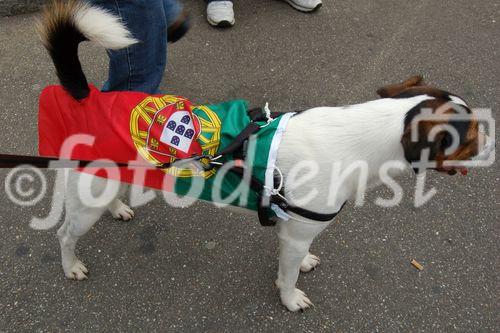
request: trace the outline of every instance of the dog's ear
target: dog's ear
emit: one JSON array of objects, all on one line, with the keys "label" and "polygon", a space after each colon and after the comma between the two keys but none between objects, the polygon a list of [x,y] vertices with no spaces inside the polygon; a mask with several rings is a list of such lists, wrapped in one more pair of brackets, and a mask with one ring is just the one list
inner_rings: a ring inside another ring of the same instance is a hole
[{"label": "dog's ear", "polygon": [[405,90],[412,87],[424,85],[423,81],[423,77],[420,75],[416,75],[409,78],[401,83],[390,85],[383,87],[377,90],[378,95],[383,98],[389,98],[395,96],[399,94]]}]

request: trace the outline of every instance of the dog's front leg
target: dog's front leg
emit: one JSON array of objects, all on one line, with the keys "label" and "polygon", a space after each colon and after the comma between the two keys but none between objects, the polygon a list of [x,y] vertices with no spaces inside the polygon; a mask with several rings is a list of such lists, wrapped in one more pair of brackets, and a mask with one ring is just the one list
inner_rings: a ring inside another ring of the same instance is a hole
[{"label": "dog's front leg", "polygon": [[309,253],[309,247],[316,236],[328,226],[329,222],[314,222],[308,223],[291,219],[287,221],[280,221],[278,234],[280,242],[280,249],[278,278],[276,284],[280,291],[280,297],[283,305],[287,307],[289,311],[295,311],[306,308],[312,305],[311,301],[307,297],[305,293],[295,287],[298,277],[302,262]]}]

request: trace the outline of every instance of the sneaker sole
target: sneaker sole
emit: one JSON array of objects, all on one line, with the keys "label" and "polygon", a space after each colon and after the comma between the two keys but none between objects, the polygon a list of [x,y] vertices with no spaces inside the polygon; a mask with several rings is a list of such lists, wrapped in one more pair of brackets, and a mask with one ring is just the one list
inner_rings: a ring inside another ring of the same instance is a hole
[{"label": "sneaker sole", "polygon": [[293,8],[302,12],[313,12],[317,10],[321,7],[322,7],[322,3],[320,3],[315,7],[313,8],[305,7],[298,5],[291,0],[285,0],[289,5],[293,7]]},{"label": "sneaker sole", "polygon": [[235,20],[234,19],[231,21],[223,20],[219,22],[216,22],[207,17],[207,20],[209,24],[215,27],[222,28],[227,28],[231,27],[235,24]]}]

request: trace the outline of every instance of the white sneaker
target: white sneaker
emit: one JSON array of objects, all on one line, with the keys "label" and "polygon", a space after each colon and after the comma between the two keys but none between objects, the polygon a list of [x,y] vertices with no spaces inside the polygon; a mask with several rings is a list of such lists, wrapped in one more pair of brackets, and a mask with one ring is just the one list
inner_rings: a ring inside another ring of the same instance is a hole
[{"label": "white sneaker", "polygon": [[294,8],[300,11],[306,12],[310,12],[320,8],[322,5],[322,1],[320,0],[283,0],[288,3]]},{"label": "white sneaker", "polygon": [[209,23],[213,26],[222,27],[229,27],[234,25],[235,21],[232,1],[211,1],[207,6],[207,19]]}]

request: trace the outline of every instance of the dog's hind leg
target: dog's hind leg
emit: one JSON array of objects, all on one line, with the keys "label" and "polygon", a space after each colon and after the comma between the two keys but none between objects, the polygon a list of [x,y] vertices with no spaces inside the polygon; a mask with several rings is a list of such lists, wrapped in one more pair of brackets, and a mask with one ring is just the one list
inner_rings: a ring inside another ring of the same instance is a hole
[{"label": "dog's hind leg", "polygon": [[114,218],[117,219],[124,221],[128,221],[134,217],[134,212],[129,206],[125,204],[119,199],[115,199],[109,206],[109,210]]},{"label": "dog's hind leg", "polygon": [[308,253],[304,258],[301,263],[300,267],[300,271],[305,273],[310,271],[320,264],[320,260],[317,256],[310,253]]},{"label": "dog's hind leg", "polygon": [[[117,197],[110,203],[109,208],[108,208],[113,217],[113,218],[118,219],[124,221],[128,221],[134,217],[134,212],[129,206],[124,203]],[[129,187],[122,184],[119,193],[119,197],[121,197]]]},{"label": "dog's hind leg", "polygon": [[280,297],[283,304],[291,311],[295,311],[306,308],[312,305],[311,301],[307,297],[304,292],[296,288],[296,284],[299,274],[299,270],[302,268],[304,260],[309,256],[309,247],[316,236],[327,227],[329,223],[307,223],[291,219],[287,221],[280,221],[278,234],[280,242],[280,249],[278,277],[276,284],[280,291]]},{"label": "dog's hind leg", "polygon": [[112,202],[116,197],[117,193],[110,194],[107,198],[103,197],[99,198],[104,202],[102,206],[91,205],[91,206],[84,204],[88,201],[81,197],[78,189],[78,185],[91,186],[93,193],[102,193],[106,185],[106,180],[81,173],[73,172],[69,172],[68,184],[66,194],[66,214],[64,223],[60,228],[57,233],[59,239],[61,250],[62,267],[66,276],[71,279],[82,280],[87,278],[88,269],[85,266],[76,256],[75,249],[78,239],[86,233],[97,221],[108,207],[108,203]]}]

